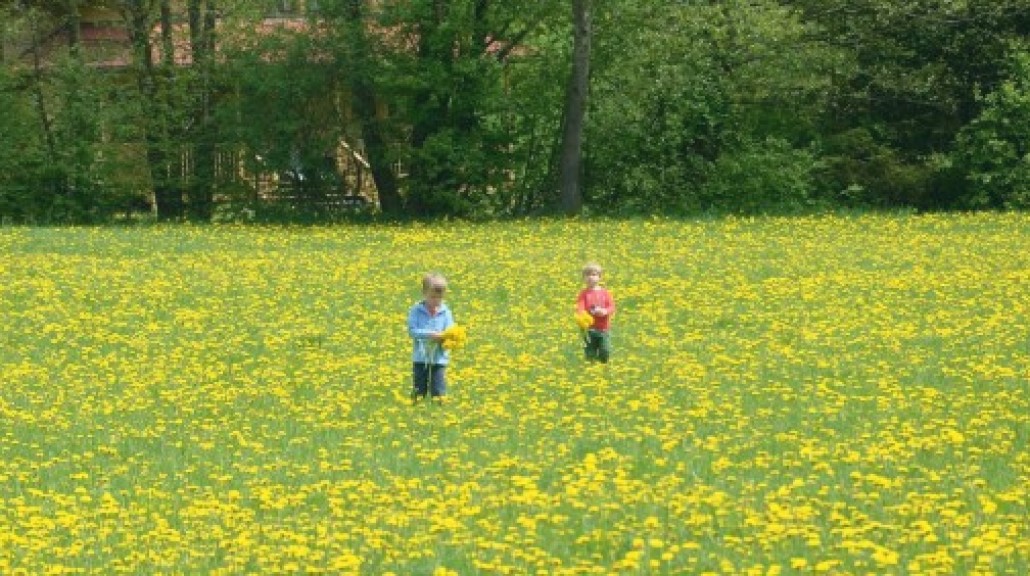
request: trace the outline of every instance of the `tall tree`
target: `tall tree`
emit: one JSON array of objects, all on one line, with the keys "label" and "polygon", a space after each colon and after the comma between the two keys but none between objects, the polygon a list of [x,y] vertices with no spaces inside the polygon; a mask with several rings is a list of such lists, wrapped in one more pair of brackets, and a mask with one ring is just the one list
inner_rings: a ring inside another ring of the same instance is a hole
[{"label": "tall tree", "polygon": [[985,95],[983,113],[963,128],[957,137],[956,164],[964,176],[968,192],[961,202],[963,207],[981,208],[1030,209],[1030,39],[1020,46],[1017,42],[1013,47],[1011,80],[1004,82],[995,92]]},{"label": "tall tree", "polygon": [[346,42],[343,57],[345,79],[353,98],[354,111],[358,119],[365,152],[377,191],[380,209],[388,215],[400,215],[403,209],[403,202],[388,150],[388,139],[382,116],[379,111],[381,106],[375,83],[375,55],[372,49],[372,40],[369,36],[368,20],[362,0],[346,0],[343,12],[344,16],[343,37]]},{"label": "tall tree", "polygon": [[184,208],[178,147],[173,145],[174,107],[171,100],[171,88],[174,66],[174,51],[170,13],[169,0],[161,0],[160,36],[164,48],[161,52],[163,59],[155,63],[155,50],[151,36],[154,20],[152,13],[153,3],[149,0],[122,0],[123,13],[127,23],[133,55],[133,66],[142,109],[141,116],[143,126],[145,154],[153,188],[158,220],[180,219],[184,214]]},{"label": "tall tree", "polygon": [[477,194],[483,191],[497,172],[494,167],[500,156],[490,154],[494,148],[489,128],[483,121],[496,105],[501,86],[498,63],[487,52],[496,6],[485,0],[425,0],[413,3],[401,14],[406,20],[405,31],[413,41],[413,52],[395,54],[414,75],[412,86],[404,103],[411,129],[409,138],[407,208],[413,214],[426,215],[469,212]]},{"label": "tall tree", "polygon": [[814,189],[811,172],[817,168],[809,149],[818,138],[818,129],[833,74],[845,68],[839,51],[812,37],[811,25],[774,0],[681,2],[646,4],[629,0],[609,0],[599,4],[591,62],[590,116],[584,148],[584,203],[621,213],[771,210],[779,203],[801,205]]},{"label": "tall tree", "polygon": [[0,60],[6,80],[4,90],[13,90],[2,106],[4,121],[0,164],[17,166],[13,169],[0,169],[0,205],[0,217],[23,221],[62,222],[90,222],[107,218],[124,195],[124,188],[110,184],[116,176],[117,160],[104,149],[104,140],[111,135],[104,130],[104,115],[120,106],[102,106],[109,91],[105,86],[109,77],[87,64],[87,48],[83,46],[79,11],[93,4],[79,0],[40,1],[20,0],[0,6],[0,13],[7,59]]},{"label": "tall tree", "polygon": [[560,194],[562,211],[567,215],[576,215],[582,210],[583,196],[581,185],[581,170],[584,126],[588,102],[591,32],[591,0],[572,0],[573,31],[573,51],[571,71],[565,97],[559,171]]},{"label": "tall tree", "polygon": [[56,164],[56,143],[51,122],[51,114],[48,109],[47,100],[44,93],[44,80],[42,52],[43,33],[40,28],[40,13],[29,8],[29,17],[31,34],[32,74],[32,90],[37,108],[37,112],[50,164]]},{"label": "tall tree", "polygon": [[959,2],[944,0],[780,0],[783,4],[798,8],[806,19],[822,27],[821,40],[851,52],[857,65],[837,77],[821,130],[826,136],[830,185],[840,189],[851,188],[860,191],[860,199],[871,204],[912,205],[929,208],[960,205],[966,192],[962,174],[938,168],[938,159],[954,150],[956,134],[984,110],[981,95],[994,92],[1006,79],[1006,65],[1012,41],[1030,36],[1030,5],[1024,0],[971,0]]},{"label": "tall tree", "polygon": [[[528,71],[549,60],[542,56],[522,64],[518,76],[510,73],[509,60],[546,54],[550,47],[523,49],[523,43],[555,16],[557,0],[514,2],[483,0],[417,0],[412,2],[382,3],[365,0],[324,0],[303,26],[294,21],[250,36],[250,42],[224,31],[219,55],[231,62],[240,108],[235,118],[227,118],[240,141],[262,157],[260,164],[270,172],[284,169],[295,134],[307,129],[324,133],[316,138],[300,138],[295,145],[308,148],[328,142],[331,135],[347,141],[350,148],[363,151],[379,194],[380,206],[384,213],[417,215],[504,212],[516,204],[508,192],[514,176],[527,170],[512,167],[520,146],[539,146],[539,138],[522,138],[518,116],[527,114],[521,102],[531,102],[537,125],[551,116],[540,111],[554,100],[541,98],[540,87],[513,87],[511,79],[526,76],[552,89],[554,83]],[[261,117],[261,123],[237,122],[237,118]],[[339,140],[322,151],[338,149]]]},{"label": "tall tree", "polygon": [[190,92],[194,101],[192,115],[191,130],[193,169],[189,179],[188,204],[190,216],[194,219],[202,221],[210,220],[213,213],[213,189],[215,185],[216,147],[215,99],[219,89],[217,85],[215,53],[216,42],[215,31],[217,6],[215,0],[189,0],[187,9],[193,69],[192,78],[194,87]]}]

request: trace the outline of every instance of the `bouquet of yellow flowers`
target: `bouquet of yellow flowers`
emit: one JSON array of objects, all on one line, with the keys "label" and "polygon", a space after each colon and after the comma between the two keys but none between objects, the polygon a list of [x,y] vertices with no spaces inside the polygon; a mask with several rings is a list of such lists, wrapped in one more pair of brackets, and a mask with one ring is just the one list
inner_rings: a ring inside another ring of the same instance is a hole
[{"label": "bouquet of yellow flowers", "polygon": [[455,324],[444,330],[441,334],[441,346],[446,350],[451,350],[463,347],[467,341],[467,332],[465,327]]},{"label": "bouquet of yellow flowers", "polygon": [[594,325],[594,317],[588,312],[584,310],[576,311],[575,320],[580,330],[581,337],[585,343],[589,343],[588,329]]},{"label": "bouquet of yellow flowers", "polygon": [[578,311],[575,315],[575,319],[577,324],[581,330],[587,330],[592,326],[594,322],[594,317],[588,312],[584,310]]}]

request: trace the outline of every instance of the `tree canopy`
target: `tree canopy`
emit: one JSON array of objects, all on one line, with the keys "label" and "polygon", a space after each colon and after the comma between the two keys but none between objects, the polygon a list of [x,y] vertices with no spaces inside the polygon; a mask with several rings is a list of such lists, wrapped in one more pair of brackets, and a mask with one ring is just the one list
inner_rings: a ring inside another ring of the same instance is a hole
[{"label": "tree canopy", "polygon": [[357,210],[404,217],[494,217],[563,211],[609,213],[785,212],[847,207],[942,209],[1026,209],[1030,201],[1030,5],[1021,0],[750,0],[643,3],[633,1],[363,0],[4,0],[0,13],[0,222],[96,222],[147,209],[161,219],[207,221],[241,216],[286,219],[345,217]]}]

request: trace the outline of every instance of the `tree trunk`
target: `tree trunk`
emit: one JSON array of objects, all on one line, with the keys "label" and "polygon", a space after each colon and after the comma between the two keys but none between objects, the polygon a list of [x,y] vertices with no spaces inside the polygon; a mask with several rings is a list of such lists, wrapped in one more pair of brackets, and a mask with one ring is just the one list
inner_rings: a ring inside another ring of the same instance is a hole
[{"label": "tree trunk", "polygon": [[[66,195],[68,186],[63,168],[58,165],[57,144],[47,104],[44,83],[41,54],[41,38],[37,19],[39,14],[30,14],[31,36],[31,48],[33,61],[32,90],[42,133],[46,146],[46,164],[42,173],[47,196],[46,201],[52,204],[58,195]],[[36,191],[36,195],[44,191]]]},{"label": "tree trunk", "polygon": [[74,55],[79,51],[81,40],[81,26],[78,2],[77,0],[69,0],[67,3],[68,25],[68,41],[70,50]]},{"label": "tree trunk", "polygon": [[573,0],[574,43],[572,69],[565,99],[564,116],[559,169],[560,194],[562,211],[567,215],[575,215],[581,212],[583,203],[581,185],[582,143],[585,118],[588,99],[588,87],[590,56],[590,0]]},{"label": "tree trunk", "polygon": [[404,209],[396,177],[389,161],[387,145],[377,113],[374,93],[365,82],[359,81],[353,86],[356,108],[360,121],[365,152],[377,191],[380,208],[384,213],[391,215],[400,215]]},{"label": "tree trunk", "polygon": [[377,191],[380,208],[384,213],[391,215],[400,215],[403,209],[403,201],[400,195],[398,183],[390,162],[382,125],[377,113],[376,98],[370,67],[369,45],[364,25],[361,0],[351,0],[347,6],[347,17],[353,39],[351,45],[353,61],[347,76],[351,92],[354,98],[355,112],[359,119],[366,157]]},{"label": "tree trunk", "polygon": [[[183,200],[177,177],[172,172],[171,154],[168,149],[171,141],[167,127],[169,108],[165,100],[167,96],[153,61],[153,48],[150,37],[150,24],[149,3],[144,0],[126,0],[125,5],[130,37],[132,42],[138,89],[142,98],[143,118],[145,126],[146,156],[151,177],[158,220],[171,220],[181,218],[183,214]],[[168,39],[171,33],[170,21],[162,19],[162,37]]]},{"label": "tree trunk", "polygon": [[198,74],[193,78],[197,85],[193,92],[195,99],[193,116],[192,153],[192,172],[189,179],[189,213],[192,220],[209,221],[213,215],[213,192],[215,176],[215,129],[212,110],[214,90],[212,80],[214,61],[215,9],[214,0],[207,0],[206,7],[202,10],[202,0],[190,0],[188,8],[191,47],[194,68]]},{"label": "tree trunk", "polygon": [[31,31],[31,47],[33,62],[32,89],[46,145],[48,160],[53,164],[56,160],[56,143],[43,89],[43,77],[41,53],[41,40],[36,15],[30,15]]}]

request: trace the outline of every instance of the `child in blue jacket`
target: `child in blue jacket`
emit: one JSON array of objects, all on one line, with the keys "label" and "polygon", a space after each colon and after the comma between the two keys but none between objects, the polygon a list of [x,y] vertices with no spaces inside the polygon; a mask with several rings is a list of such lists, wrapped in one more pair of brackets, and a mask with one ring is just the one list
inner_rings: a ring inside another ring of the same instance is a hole
[{"label": "child in blue jacket", "polygon": [[423,299],[413,305],[409,311],[407,322],[409,335],[413,340],[413,386],[411,396],[413,404],[428,394],[442,403],[446,390],[446,367],[449,362],[449,354],[441,344],[441,333],[454,324],[453,314],[444,302],[447,283],[443,275],[434,272],[425,275],[422,282]]}]

